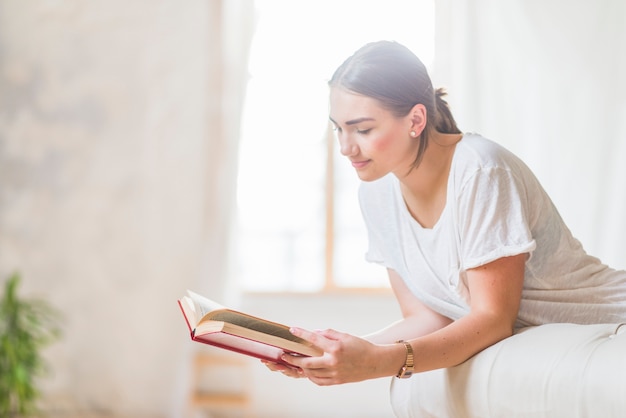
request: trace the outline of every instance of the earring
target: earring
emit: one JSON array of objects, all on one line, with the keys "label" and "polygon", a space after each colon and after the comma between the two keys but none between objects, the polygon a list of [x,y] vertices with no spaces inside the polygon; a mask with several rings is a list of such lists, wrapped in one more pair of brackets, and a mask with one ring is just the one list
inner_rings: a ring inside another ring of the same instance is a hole
[{"label": "earring", "polygon": [[417,135],[415,131],[410,131],[410,136],[412,137],[416,137],[416,135]]}]

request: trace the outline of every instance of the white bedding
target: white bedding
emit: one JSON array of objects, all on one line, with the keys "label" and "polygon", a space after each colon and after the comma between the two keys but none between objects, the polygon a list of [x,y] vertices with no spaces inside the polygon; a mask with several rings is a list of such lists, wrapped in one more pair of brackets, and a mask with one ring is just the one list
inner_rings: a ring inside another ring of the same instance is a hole
[{"label": "white bedding", "polygon": [[571,324],[550,324],[524,329],[514,335],[488,348],[459,366],[416,374],[409,379],[392,379],[391,401],[396,417],[479,418],[562,418],[601,418],[626,417],[626,324],[579,325]]}]

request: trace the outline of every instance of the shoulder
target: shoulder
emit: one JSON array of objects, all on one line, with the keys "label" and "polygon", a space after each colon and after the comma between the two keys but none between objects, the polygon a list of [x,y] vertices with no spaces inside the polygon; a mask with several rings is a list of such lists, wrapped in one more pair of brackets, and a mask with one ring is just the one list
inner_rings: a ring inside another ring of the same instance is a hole
[{"label": "shoulder", "polygon": [[501,145],[493,141],[478,134],[473,133],[469,133],[464,135],[462,140],[457,145],[457,149],[454,157],[462,162],[470,163],[478,167],[487,168],[498,166],[507,167],[510,165],[516,165],[521,163],[521,160],[510,151]]},{"label": "shoulder", "polygon": [[458,143],[455,152],[453,163],[453,171],[457,179],[470,177],[480,173],[485,174],[507,173],[512,176],[527,180],[534,179],[534,175],[525,163],[518,157],[503,146],[478,134],[469,133],[464,135],[463,139]]}]

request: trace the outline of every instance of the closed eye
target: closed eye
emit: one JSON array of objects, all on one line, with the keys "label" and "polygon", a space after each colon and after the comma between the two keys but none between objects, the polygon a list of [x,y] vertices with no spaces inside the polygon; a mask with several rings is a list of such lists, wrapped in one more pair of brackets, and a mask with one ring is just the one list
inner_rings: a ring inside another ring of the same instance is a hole
[{"label": "closed eye", "polygon": [[361,130],[357,130],[357,133],[360,134],[364,135],[369,133],[371,130],[371,128],[367,129]]}]

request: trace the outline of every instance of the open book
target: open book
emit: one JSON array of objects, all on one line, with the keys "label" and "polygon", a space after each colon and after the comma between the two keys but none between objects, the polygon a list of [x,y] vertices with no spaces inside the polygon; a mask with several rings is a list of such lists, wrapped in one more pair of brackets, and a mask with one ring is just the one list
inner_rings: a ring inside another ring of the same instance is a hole
[{"label": "open book", "polygon": [[230,309],[196,293],[188,291],[188,296],[184,296],[177,301],[185,318],[190,331],[192,340],[273,362],[286,364],[280,357],[285,352],[305,356],[318,356],[323,354],[322,350],[308,342],[291,334],[288,326],[273,322]]}]

